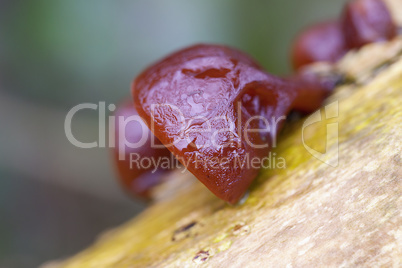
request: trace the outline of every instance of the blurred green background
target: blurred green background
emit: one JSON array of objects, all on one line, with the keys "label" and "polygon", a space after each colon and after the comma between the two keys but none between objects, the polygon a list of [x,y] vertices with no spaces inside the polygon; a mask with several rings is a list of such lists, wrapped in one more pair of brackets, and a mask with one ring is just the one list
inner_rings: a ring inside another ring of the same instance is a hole
[{"label": "blurred green background", "polygon": [[[131,81],[145,67],[166,54],[185,46],[200,42],[221,43],[239,48],[254,56],[270,72],[282,75],[290,74],[289,51],[291,42],[298,31],[312,22],[334,18],[339,14],[344,0],[242,0],[210,0],[206,1],[170,0],[109,1],[103,0],[36,1],[20,0],[0,0],[0,267],[35,267],[47,260],[66,257],[77,252],[90,244],[99,232],[117,225],[134,216],[144,208],[145,204],[127,197],[117,184],[110,160],[110,151],[104,148],[88,149],[77,148],[68,142],[64,132],[64,119],[69,109],[80,103],[104,101],[108,104],[116,103],[129,94]],[[88,142],[96,140],[98,135],[97,112],[88,110],[75,115],[73,123],[73,133],[79,140]]]}]

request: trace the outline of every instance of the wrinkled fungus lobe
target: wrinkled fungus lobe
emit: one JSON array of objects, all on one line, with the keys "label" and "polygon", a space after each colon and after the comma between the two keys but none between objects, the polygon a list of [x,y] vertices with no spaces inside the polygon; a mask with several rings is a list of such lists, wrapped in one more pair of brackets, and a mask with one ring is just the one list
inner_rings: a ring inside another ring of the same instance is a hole
[{"label": "wrinkled fungus lobe", "polygon": [[342,30],[341,25],[338,21],[328,21],[330,22],[318,23],[308,28],[297,37],[293,45],[292,52],[292,63],[294,69],[298,69],[303,66],[316,62],[337,62],[347,51]]},{"label": "wrinkled fungus lobe", "polygon": [[[150,191],[152,187],[158,184],[162,181],[161,173],[170,170],[167,168],[163,168],[154,164],[161,158],[170,159],[170,152],[155,138],[146,125],[140,123],[141,121],[136,110],[135,110],[133,101],[130,99],[121,103],[117,108],[115,112],[115,147],[113,150],[113,155],[120,181],[124,189],[131,194],[147,199],[150,198]],[[147,162],[141,163],[140,159],[147,158]],[[145,143],[141,144],[142,138]],[[122,120],[127,120],[125,124]],[[132,146],[138,144],[141,146]]]},{"label": "wrinkled fungus lobe", "polygon": [[177,52],[148,68],[135,79],[132,88],[136,109],[158,139],[177,157],[179,161],[219,198],[233,204],[241,198],[260,170],[249,163],[253,159],[257,160],[267,156],[273,141],[284,122],[282,116],[286,116],[290,110],[295,109],[304,112],[311,112],[319,108],[329,91],[315,82],[308,82],[302,78],[284,79],[273,76],[267,73],[249,56],[235,49],[217,45],[196,45]]},{"label": "wrinkled fungus lobe", "polygon": [[397,33],[397,28],[387,7],[382,0],[355,0],[348,3],[345,8],[341,18],[342,28],[348,48],[357,48],[370,43],[389,40],[393,38]]},{"label": "wrinkled fungus lobe", "polygon": [[318,23],[304,30],[296,39],[292,47],[292,51],[291,55],[293,67],[296,70],[303,66],[316,62],[336,62],[349,50],[359,48],[370,43],[389,40],[396,36],[397,32],[397,28],[385,3],[381,0],[354,0],[347,3],[339,20],[336,20],[322,23]]}]

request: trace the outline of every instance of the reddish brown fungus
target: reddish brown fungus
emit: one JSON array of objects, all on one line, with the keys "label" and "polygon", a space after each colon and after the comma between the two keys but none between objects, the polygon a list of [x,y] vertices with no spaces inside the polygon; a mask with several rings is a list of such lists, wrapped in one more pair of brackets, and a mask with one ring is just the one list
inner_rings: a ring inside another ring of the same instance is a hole
[{"label": "reddish brown fungus", "polygon": [[[113,153],[120,181],[124,188],[130,193],[143,198],[149,198],[150,189],[161,182],[162,178],[161,173],[170,169],[155,165],[160,158],[171,159],[170,153],[154,136],[150,131],[147,126],[143,124],[136,111],[131,99],[120,104],[115,112],[115,147]],[[141,144],[141,138],[146,142]],[[153,140],[155,144],[152,144]]]},{"label": "reddish brown fungus", "polygon": [[235,203],[242,197],[260,169],[249,161],[257,162],[267,155],[283,123],[284,118],[290,110],[297,109],[308,113],[318,108],[329,91],[313,82],[307,82],[301,78],[285,80],[266,73],[251,57],[235,49],[217,45],[196,45],[173,54],[147,69],[136,78],[132,88],[136,109],[158,139],[178,158],[180,162],[217,196],[230,203]]}]

